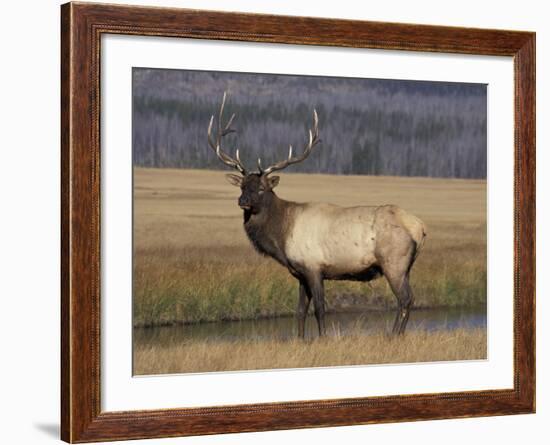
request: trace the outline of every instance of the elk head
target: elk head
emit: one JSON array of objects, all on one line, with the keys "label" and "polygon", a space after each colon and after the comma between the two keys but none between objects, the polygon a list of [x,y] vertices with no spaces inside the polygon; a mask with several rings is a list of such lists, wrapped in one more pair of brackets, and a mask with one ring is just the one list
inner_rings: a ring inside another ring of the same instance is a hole
[{"label": "elk head", "polygon": [[234,150],[236,156],[232,157],[222,150],[221,145],[223,137],[236,131],[231,127],[235,117],[233,113],[227,124],[223,124],[223,114],[227,93],[224,93],[218,116],[217,134],[214,140],[212,133],[215,115],[211,117],[208,129],[208,141],[210,146],[215,152],[218,158],[226,165],[237,170],[240,174],[227,174],[226,178],[233,185],[241,188],[241,195],[238,201],[240,207],[247,212],[254,214],[259,213],[263,207],[265,200],[271,198],[273,188],[279,184],[279,176],[269,176],[275,171],[282,170],[290,165],[301,162],[309,156],[314,146],[320,142],[318,131],[318,118],[316,110],[313,111],[313,128],[309,130],[309,138],[304,148],[302,155],[293,157],[293,148],[291,144],[287,158],[264,169],[261,164],[261,159],[258,157],[257,170],[251,172],[247,171],[239,157],[239,149]]}]

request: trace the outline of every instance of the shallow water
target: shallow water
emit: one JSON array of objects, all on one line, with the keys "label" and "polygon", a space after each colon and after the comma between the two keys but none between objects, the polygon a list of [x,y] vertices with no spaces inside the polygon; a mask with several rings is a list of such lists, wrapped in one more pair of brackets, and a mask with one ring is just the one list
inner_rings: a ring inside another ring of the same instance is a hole
[{"label": "shallow water", "polygon": [[[241,321],[230,321],[146,328],[134,328],[134,341],[138,344],[160,345],[165,346],[191,339],[196,340],[217,340],[284,339],[296,338],[297,332],[297,323],[295,317],[279,317],[266,319]],[[407,330],[451,330],[459,328],[485,328],[487,323],[485,307],[479,308],[452,308],[415,310],[411,312]],[[327,335],[344,334],[351,330],[361,329],[367,332],[390,332],[392,327],[395,315],[395,311],[365,311],[361,312],[330,313],[326,315]],[[314,316],[308,316],[306,324],[306,337],[313,337],[317,335],[317,325]]]}]

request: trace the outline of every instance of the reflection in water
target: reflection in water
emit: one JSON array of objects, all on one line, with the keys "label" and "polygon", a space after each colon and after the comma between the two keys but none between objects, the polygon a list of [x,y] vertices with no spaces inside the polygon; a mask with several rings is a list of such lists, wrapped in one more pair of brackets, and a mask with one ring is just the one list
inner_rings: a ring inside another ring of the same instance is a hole
[{"label": "reflection in water", "polygon": [[[160,345],[165,346],[191,339],[196,340],[217,340],[284,339],[295,338],[297,334],[297,324],[294,317],[281,317],[268,319],[239,321],[205,323],[149,328],[134,328],[134,342],[141,344]],[[486,312],[485,307],[471,309],[443,309],[415,310],[411,312],[407,330],[451,330],[459,328],[486,328]],[[345,335],[347,331],[360,329],[369,332],[390,332],[395,315],[394,311],[367,311],[363,312],[331,313],[326,315],[327,334],[332,336],[336,333]],[[314,317],[309,315],[306,326],[306,336],[311,337],[317,336],[317,325]]]}]

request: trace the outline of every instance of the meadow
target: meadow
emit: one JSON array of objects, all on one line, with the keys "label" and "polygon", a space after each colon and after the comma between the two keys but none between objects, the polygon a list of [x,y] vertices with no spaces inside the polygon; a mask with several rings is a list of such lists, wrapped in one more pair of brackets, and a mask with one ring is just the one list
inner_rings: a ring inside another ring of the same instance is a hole
[{"label": "meadow", "polygon": [[484,359],[487,355],[487,338],[485,329],[457,329],[450,331],[412,331],[399,338],[391,337],[384,333],[368,334],[358,331],[341,335],[334,333],[324,338],[307,341],[295,339],[285,341],[277,339],[267,340],[250,339],[245,341],[193,340],[169,344],[161,348],[148,344],[137,344],[134,351],[134,375],[149,375],[165,373],[204,372],[263,369],[361,365],[367,364],[404,363]]},{"label": "meadow", "polygon": [[[146,327],[226,320],[244,320],[293,315],[297,304],[297,284],[287,271],[272,260],[258,255],[251,246],[242,228],[242,212],[237,205],[239,190],[227,184],[222,171],[170,169],[134,168],[134,278],[133,327]],[[287,200],[327,202],[342,205],[365,205],[396,204],[418,216],[428,225],[428,236],[423,250],[412,269],[411,282],[417,308],[453,307],[484,307],[486,303],[486,180],[308,174],[283,174],[275,193]],[[395,299],[385,279],[381,278],[368,284],[349,282],[326,282],[327,311],[370,310],[387,310],[395,307]]]}]

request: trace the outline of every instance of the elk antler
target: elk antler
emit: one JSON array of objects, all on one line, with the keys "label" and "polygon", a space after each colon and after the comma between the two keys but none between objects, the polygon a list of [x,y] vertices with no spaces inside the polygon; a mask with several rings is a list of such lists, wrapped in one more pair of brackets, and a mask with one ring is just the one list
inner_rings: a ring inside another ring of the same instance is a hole
[{"label": "elk antler", "polygon": [[314,108],[313,115],[313,129],[309,129],[309,139],[301,156],[296,157],[292,157],[293,151],[292,145],[289,146],[289,153],[287,159],[270,166],[262,170],[260,157],[258,159],[258,167],[261,174],[268,175],[274,171],[281,170],[292,164],[298,163],[306,159],[310,154],[314,146],[320,142],[318,130],[318,116],[316,111]]},{"label": "elk antler", "polygon": [[246,170],[241,161],[239,155],[239,150],[236,148],[235,160],[221,149],[221,141],[224,136],[237,131],[231,128],[235,116],[233,113],[225,127],[222,123],[222,118],[227,94],[225,91],[223,97],[218,117],[218,125],[216,138],[215,142],[212,136],[212,130],[214,119],[214,115],[212,115],[210,121],[208,129],[208,141],[211,148],[215,151],[218,158],[225,164],[238,170],[242,175],[246,175]]}]

